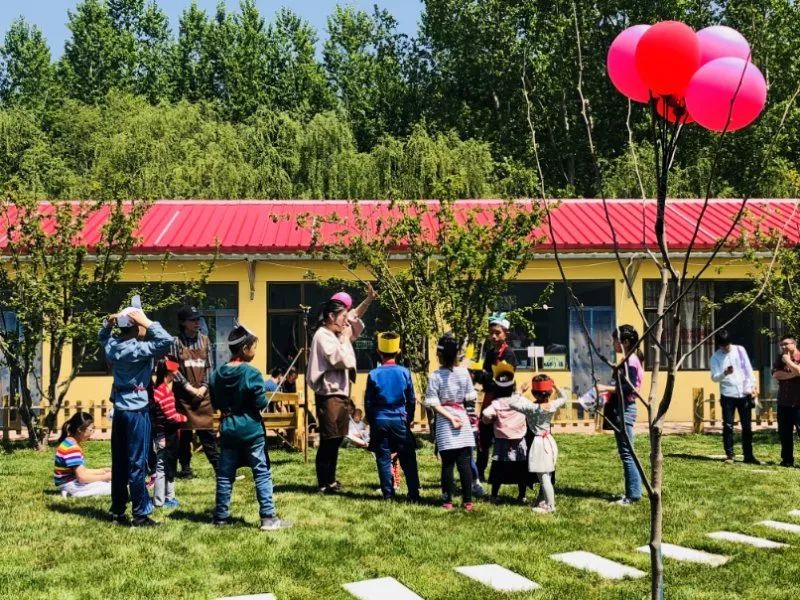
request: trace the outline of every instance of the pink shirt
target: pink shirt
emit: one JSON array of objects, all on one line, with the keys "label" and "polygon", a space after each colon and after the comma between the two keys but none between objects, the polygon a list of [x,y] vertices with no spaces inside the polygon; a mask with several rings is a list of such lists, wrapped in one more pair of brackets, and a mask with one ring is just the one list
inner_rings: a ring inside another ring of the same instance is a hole
[{"label": "pink shirt", "polygon": [[510,398],[500,398],[492,401],[491,405],[482,411],[482,417],[493,418],[494,434],[495,437],[503,439],[519,439],[524,438],[527,430],[527,422],[524,414],[510,408],[509,403]]}]

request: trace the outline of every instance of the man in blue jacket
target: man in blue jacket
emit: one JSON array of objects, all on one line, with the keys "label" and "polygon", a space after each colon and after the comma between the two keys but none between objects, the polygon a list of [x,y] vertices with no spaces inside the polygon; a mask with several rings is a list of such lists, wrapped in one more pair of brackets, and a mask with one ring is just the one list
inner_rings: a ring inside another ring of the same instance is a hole
[{"label": "man in blue jacket", "polygon": [[391,469],[392,453],[397,452],[401,467],[406,477],[409,500],[419,501],[419,477],[415,451],[416,444],[410,429],[416,401],[410,372],[406,368],[396,364],[396,357],[400,350],[400,336],[392,332],[378,334],[378,349],[381,365],[371,371],[368,376],[365,399],[365,412],[371,429],[369,449],[375,453],[381,489],[385,500],[394,499],[395,492]]},{"label": "man in blue jacket", "polygon": [[[127,503],[131,499],[133,516],[132,525],[136,527],[150,527],[158,524],[149,517],[153,509],[146,487],[148,449],[151,442],[151,429],[148,388],[151,384],[151,376],[155,360],[169,352],[173,338],[156,322],[151,322],[139,308],[129,307],[120,313],[109,317],[97,336],[113,373],[112,399],[114,410],[112,425],[112,501],[111,512],[113,521],[119,524],[126,523],[125,515]],[[120,330],[119,335],[111,335],[115,324]]]}]

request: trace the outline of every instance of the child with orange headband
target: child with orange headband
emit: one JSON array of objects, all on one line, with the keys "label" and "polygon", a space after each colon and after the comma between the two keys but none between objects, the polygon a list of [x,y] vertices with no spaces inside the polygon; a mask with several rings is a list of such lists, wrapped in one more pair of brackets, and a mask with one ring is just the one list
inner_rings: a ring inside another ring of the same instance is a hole
[{"label": "child with orange headband", "polygon": [[558,454],[558,447],[550,431],[551,421],[558,410],[566,401],[566,397],[562,390],[558,390],[559,397],[553,401],[550,401],[555,388],[553,380],[543,373],[534,377],[530,385],[525,383],[520,390],[524,393],[530,388],[534,399],[533,403],[517,393],[509,401],[509,407],[524,414],[529,428],[534,435],[528,455],[528,470],[537,476],[541,485],[538,496],[533,507],[533,512],[544,513],[551,513],[555,511],[555,500],[553,480]]},{"label": "child with orange headband", "polygon": [[176,356],[168,355],[158,361],[156,368],[156,379],[153,388],[153,400],[151,412],[153,423],[153,435],[156,452],[156,475],[153,500],[156,507],[175,508],[180,506],[175,494],[174,480],[177,468],[178,448],[178,426],[187,421],[187,416],[176,411],[175,398],[172,389],[174,378],[179,369],[179,364]]}]

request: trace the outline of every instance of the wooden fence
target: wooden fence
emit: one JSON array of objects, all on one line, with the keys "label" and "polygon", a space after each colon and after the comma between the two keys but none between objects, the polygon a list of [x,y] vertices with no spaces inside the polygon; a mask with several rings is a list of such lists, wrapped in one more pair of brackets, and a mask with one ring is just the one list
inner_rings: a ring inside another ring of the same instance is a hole
[{"label": "wooden fence", "polygon": [[[706,397],[703,388],[693,388],[692,392],[694,409],[693,428],[694,433],[703,433],[706,424],[712,426],[722,425],[723,416],[722,409],[719,401],[713,393]],[[764,425],[773,426],[776,422],[776,399],[758,399],[758,405],[752,409],[752,424],[758,426]],[[739,422],[735,419],[739,413],[734,413],[734,426]]]}]

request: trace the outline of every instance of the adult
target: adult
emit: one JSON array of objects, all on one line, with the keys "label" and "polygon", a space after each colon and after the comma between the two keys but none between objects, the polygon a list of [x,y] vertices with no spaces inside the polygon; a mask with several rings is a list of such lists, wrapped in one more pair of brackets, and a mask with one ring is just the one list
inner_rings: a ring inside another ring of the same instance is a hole
[{"label": "adult", "polygon": [[606,404],[605,417],[613,426],[618,452],[623,464],[625,487],[625,495],[613,503],[623,506],[628,506],[641,500],[642,490],[642,481],[633,457],[634,427],[637,415],[637,395],[643,380],[643,370],[640,353],[636,350],[640,336],[633,326],[625,324],[619,327],[612,334],[613,342],[616,353],[625,355],[625,360],[614,372],[614,385],[597,384],[598,391],[612,393]]},{"label": "adult", "polygon": [[712,380],[720,384],[720,400],[723,416],[723,444],[726,457],[725,462],[732,465],[735,457],[733,434],[735,414],[738,410],[742,433],[742,446],[745,463],[760,464],[753,454],[752,441],[751,414],[755,384],[754,373],[747,352],[743,347],[732,343],[728,331],[723,329],[716,334],[715,339],[717,349],[711,358],[710,367]]},{"label": "adult", "polygon": [[401,467],[406,476],[408,496],[411,501],[419,501],[419,477],[415,450],[416,444],[410,426],[413,419],[416,399],[410,372],[407,368],[397,364],[396,359],[400,351],[400,336],[393,332],[385,332],[378,335],[378,352],[381,364],[369,372],[365,396],[365,409],[370,428],[369,449],[375,453],[381,490],[385,501],[395,498],[394,478],[392,472],[392,454],[396,452]]},{"label": "adult", "polygon": [[[112,399],[114,411],[112,422],[112,495],[111,516],[115,523],[124,524],[127,502],[132,501],[133,527],[146,527],[159,525],[149,517],[154,508],[146,489],[147,459],[152,440],[148,390],[155,360],[168,353],[173,339],[158,322],[153,322],[138,308],[128,307],[124,311],[108,318],[99,332],[98,339],[112,370],[113,380]],[[119,326],[119,335],[112,335],[114,326]]]},{"label": "adult", "polygon": [[349,408],[351,385],[355,380],[356,358],[352,342],[365,329],[361,318],[377,295],[371,285],[367,283],[367,296],[357,308],[351,310],[352,301],[346,293],[340,292],[323,304],[320,310],[317,327],[309,351],[307,374],[309,384],[315,394],[315,401],[320,441],[315,461],[319,492],[330,494],[338,492],[342,486],[336,479],[336,473],[339,449],[349,430]]},{"label": "adult", "polygon": [[191,467],[192,439],[196,435],[209,462],[216,473],[219,455],[214,428],[214,412],[209,393],[209,379],[214,367],[209,338],[200,331],[201,314],[196,307],[187,305],[178,310],[178,318],[180,333],[173,340],[171,354],[178,358],[179,368],[173,387],[178,411],[187,416],[187,421],[180,430],[178,455],[180,466],[177,478],[190,479],[195,476]]},{"label": "adult", "polygon": [[278,391],[281,385],[283,378],[284,371],[281,367],[277,367],[272,369],[270,374],[270,378],[266,380],[265,384],[267,392],[274,392]]},{"label": "adult", "polygon": [[54,483],[64,497],[76,497],[107,496],[111,494],[111,468],[90,469],[86,467],[81,444],[90,439],[94,431],[94,422],[92,416],[88,413],[79,411],[64,423],[58,442],[54,463]]},{"label": "adult", "polygon": [[795,429],[800,428],[800,353],[797,348],[795,336],[790,335],[783,335],[779,342],[780,355],[772,366],[772,375],[778,382],[777,416],[778,420],[778,431],[781,444],[781,467],[794,467],[794,435]]},{"label": "adult", "polygon": [[[493,313],[489,318],[489,339],[490,345],[485,357],[482,370],[477,380],[483,387],[483,396],[481,411],[489,407],[494,399],[498,397],[498,384],[494,381],[493,367],[504,361],[516,369],[517,364],[516,357],[508,342],[508,336],[510,325],[505,313]],[[493,438],[493,424],[488,424],[481,420],[479,424],[479,439],[477,455],[477,466],[479,478],[479,482],[485,481],[485,471],[488,464]]]}]

